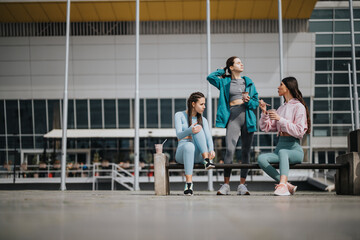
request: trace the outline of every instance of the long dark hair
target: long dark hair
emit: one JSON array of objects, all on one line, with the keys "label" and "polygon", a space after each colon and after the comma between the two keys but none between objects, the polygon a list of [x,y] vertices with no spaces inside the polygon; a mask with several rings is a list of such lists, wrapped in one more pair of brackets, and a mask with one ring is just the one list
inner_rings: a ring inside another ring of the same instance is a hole
[{"label": "long dark hair", "polygon": [[[192,112],[193,108],[192,104],[193,102],[195,103],[201,98],[205,98],[204,94],[200,92],[193,92],[189,97],[187,101],[187,107],[188,113],[187,111],[188,117],[188,122],[189,128],[192,124]],[[197,120],[197,124],[203,126],[202,117],[203,116],[199,113],[196,114]]]},{"label": "long dark hair", "polygon": [[311,131],[310,126],[311,128],[311,123],[309,111],[307,106],[304,100],[301,92],[298,87],[298,83],[295,77],[287,77],[282,80],[282,81],[287,88],[290,92],[292,96],[300,101],[304,106],[306,110],[307,124],[308,129],[307,129],[306,133],[309,134]]},{"label": "long dark hair", "polygon": [[231,72],[230,67],[234,65],[234,60],[239,57],[235,56],[231,56],[233,57],[228,58],[226,62],[226,67],[224,68],[225,72],[225,74],[221,76],[224,78],[227,77],[231,77]]}]

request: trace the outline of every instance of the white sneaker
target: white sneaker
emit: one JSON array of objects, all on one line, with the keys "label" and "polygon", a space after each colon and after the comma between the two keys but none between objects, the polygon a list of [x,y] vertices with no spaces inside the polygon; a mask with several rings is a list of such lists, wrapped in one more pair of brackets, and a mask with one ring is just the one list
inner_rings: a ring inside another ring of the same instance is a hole
[{"label": "white sneaker", "polygon": [[237,195],[250,195],[250,193],[247,188],[245,184],[242,184],[238,185],[237,191]]},{"label": "white sneaker", "polygon": [[230,185],[228,184],[222,184],[222,185],[218,191],[217,190],[217,195],[229,195],[230,193]]}]

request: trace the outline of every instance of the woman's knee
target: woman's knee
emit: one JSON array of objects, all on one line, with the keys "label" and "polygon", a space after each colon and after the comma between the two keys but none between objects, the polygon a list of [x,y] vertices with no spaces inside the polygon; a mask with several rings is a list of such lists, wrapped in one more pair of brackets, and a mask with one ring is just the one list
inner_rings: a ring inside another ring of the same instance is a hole
[{"label": "woman's knee", "polygon": [[268,163],[267,158],[265,154],[260,154],[258,157],[257,161],[260,166],[263,166]]}]

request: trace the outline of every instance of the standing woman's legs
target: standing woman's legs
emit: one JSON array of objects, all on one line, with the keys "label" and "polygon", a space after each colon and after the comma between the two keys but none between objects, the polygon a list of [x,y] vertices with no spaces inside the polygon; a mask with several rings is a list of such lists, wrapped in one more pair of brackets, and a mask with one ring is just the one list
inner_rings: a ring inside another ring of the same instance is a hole
[{"label": "standing woman's legs", "polygon": [[[244,124],[241,129],[242,151],[242,156],[241,161],[243,164],[247,164],[250,162],[250,158],[251,148],[253,140],[254,133],[253,132],[249,133],[247,130],[246,122],[245,120]],[[240,184],[245,184],[246,178],[248,173],[248,169],[241,169],[240,182]]]}]

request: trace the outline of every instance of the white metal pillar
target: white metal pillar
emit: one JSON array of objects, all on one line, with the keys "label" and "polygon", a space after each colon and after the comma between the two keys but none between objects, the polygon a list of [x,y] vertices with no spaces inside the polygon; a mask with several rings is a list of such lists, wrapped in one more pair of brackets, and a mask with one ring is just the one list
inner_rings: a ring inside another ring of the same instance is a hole
[{"label": "white metal pillar", "polygon": [[136,58],[135,56],[136,62],[136,72],[135,77],[136,75],[135,90],[135,129],[134,150],[134,190],[136,191],[140,190],[139,183],[139,108],[140,110],[139,105],[140,104],[139,97],[139,31],[139,27],[140,29],[139,22],[140,6],[139,1],[141,0],[136,0]]},{"label": "white metal pillar", "polygon": [[354,30],[353,8],[352,0],[349,0],[350,21],[351,27],[351,39],[352,55],[353,75],[353,80],[354,90],[353,88],[354,94],[354,99],[355,117],[355,129],[359,129],[359,109],[358,98],[357,81],[356,60],[355,49]]},{"label": "white metal pillar", "polygon": [[280,69],[280,83],[283,78],[283,36],[282,19],[282,1],[280,0],[278,0],[278,16],[279,34],[279,51]]},{"label": "white metal pillar", "polygon": [[353,102],[352,90],[351,75],[351,67],[349,62],[348,65],[348,74],[349,88],[350,102],[351,112],[351,116],[352,130],[356,130],[354,128],[354,119]]},{"label": "white metal pillar", "polygon": [[[211,20],[210,15],[210,0],[207,0],[206,4],[207,4],[207,55],[207,74],[208,76],[211,72],[211,33],[210,24]],[[212,103],[211,86],[209,82],[207,88],[208,90],[207,99],[207,104],[208,108],[207,113],[207,118],[209,125],[210,131],[211,133],[212,125]],[[213,185],[213,171],[211,168],[208,172],[208,188],[209,192],[214,190]]]},{"label": "white metal pillar", "polygon": [[70,12],[71,0],[67,0],[67,9],[66,30],[66,49],[65,70],[65,82],[64,87],[63,108],[63,119],[62,124],[63,122],[62,131],[62,142],[61,163],[61,185],[60,190],[64,191],[66,188],[65,180],[66,176],[66,166],[67,144],[67,129],[68,107],[68,76],[69,54],[69,46],[70,24]]}]

